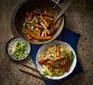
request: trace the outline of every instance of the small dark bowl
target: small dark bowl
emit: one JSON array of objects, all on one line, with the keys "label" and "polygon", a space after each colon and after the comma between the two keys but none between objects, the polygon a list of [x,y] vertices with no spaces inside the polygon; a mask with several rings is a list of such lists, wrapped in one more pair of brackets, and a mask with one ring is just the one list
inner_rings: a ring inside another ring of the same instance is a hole
[{"label": "small dark bowl", "polygon": [[[9,40],[6,46],[6,52],[8,56],[12,59],[16,61],[20,61],[23,60],[29,56],[31,49],[30,43],[26,41],[22,38],[20,36],[16,36],[18,37],[15,37]],[[26,50],[28,53],[29,54],[25,55],[25,57],[20,59],[16,59],[16,57],[11,55],[10,50],[11,48],[10,47],[13,43],[15,40],[22,41],[27,43]]]}]

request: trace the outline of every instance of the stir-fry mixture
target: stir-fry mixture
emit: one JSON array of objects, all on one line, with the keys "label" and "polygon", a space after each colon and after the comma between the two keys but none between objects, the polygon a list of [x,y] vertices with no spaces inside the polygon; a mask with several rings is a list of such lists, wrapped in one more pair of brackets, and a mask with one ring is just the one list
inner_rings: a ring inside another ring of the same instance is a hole
[{"label": "stir-fry mixture", "polygon": [[10,54],[16,58],[17,59],[21,59],[26,58],[24,57],[28,54],[26,50],[27,43],[25,42],[20,42],[16,40],[17,41],[15,41],[11,44],[9,50],[10,48]]},{"label": "stir-fry mixture", "polygon": [[49,31],[50,23],[53,22],[54,18],[51,14],[46,11],[41,11],[40,9],[36,9],[31,12],[27,12],[26,15],[25,20],[23,24],[23,33],[28,40],[33,40],[34,39],[39,41],[43,41],[48,40],[52,38],[51,32]]},{"label": "stir-fry mixture", "polygon": [[58,45],[52,44],[54,45],[50,45],[50,46],[46,48],[46,50],[41,53],[38,58],[38,60],[40,64],[42,67],[43,75],[46,76],[46,75],[53,76],[60,76],[64,74],[66,72],[68,72],[73,61],[74,56],[72,51],[69,50],[66,46],[57,44]]}]

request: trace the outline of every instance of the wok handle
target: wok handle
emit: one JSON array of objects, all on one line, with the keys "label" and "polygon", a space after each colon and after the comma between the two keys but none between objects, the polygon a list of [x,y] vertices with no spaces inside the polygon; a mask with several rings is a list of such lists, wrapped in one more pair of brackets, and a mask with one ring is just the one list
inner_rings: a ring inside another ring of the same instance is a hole
[{"label": "wok handle", "polygon": [[63,0],[59,0],[59,4],[63,3],[65,1]]},{"label": "wok handle", "polygon": [[65,0],[58,0],[55,4],[55,6],[53,8],[55,9],[58,5],[59,4],[60,4]]},{"label": "wok handle", "polygon": [[62,6],[62,10],[61,11],[57,16],[54,21],[55,24],[60,18],[67,10],[72,4],[74,1],[75,0],[66,0],[60,5]]}]

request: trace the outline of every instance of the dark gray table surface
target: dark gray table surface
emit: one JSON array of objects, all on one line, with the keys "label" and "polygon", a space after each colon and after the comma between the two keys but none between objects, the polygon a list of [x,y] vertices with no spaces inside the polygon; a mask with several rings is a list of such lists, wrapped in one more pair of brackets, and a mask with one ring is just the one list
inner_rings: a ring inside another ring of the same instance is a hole
[{"label": "dark gray table surface", "polygon": [[[65,27],[66,27],[72,30],[77,33],[80,33],[81,36],[80,37],[77,48],[77,54],[84,71],[84,72],[79,74],[68,80],[62,83],[62,85],[93,85],[93,0],[75,0],[74,4],[71,7],[65,14]],[[44,85],[43,81],[42,81],[27,74],[25,74],[19,71],[18,68],[22,67],[21,66],[20,64],[13,61],[6,55],[5,48],[6,44],[10,38],[14,37],[13,36],[11,32],[10,25],[10,20],[11,14],[14,9],[19,3],[23,1],[24,0],[0,0],[0,85]],[[29,61],[29,58],[26,60]]]}]

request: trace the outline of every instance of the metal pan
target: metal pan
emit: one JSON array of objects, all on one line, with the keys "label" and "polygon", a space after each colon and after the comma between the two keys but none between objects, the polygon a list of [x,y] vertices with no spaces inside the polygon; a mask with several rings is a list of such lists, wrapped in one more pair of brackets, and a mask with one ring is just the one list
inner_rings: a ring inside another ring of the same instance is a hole
[{"label": "metal pan", "polygon": [[50,0],[26,0],[24,1],[17,6],[12,15],[11,24],[11,29],[14,36],[18,36],[19,35],[24,39],[28,41],[33,44],[43,44],[49,42],[53,40],[59,35],[63,28],[64,24],[64,19],[63,15],[59,21],[58,19],[58,25],[57,23],[58,27],[56,31],[52,37],[52,39],[45,41],[40,41],[34,40],[30,41],[25,38],[22,32],[22,27],[23,19],[26,15],[26,12],[29,11],[33,11],[34,8],[40,8],[41,10],[45,10],[49,12],[55,17],[59,14],[62,9],[61,9],[60,5],[57,5],[55,9],[52,8],[54,7],[56,3],[54,1]]}]

